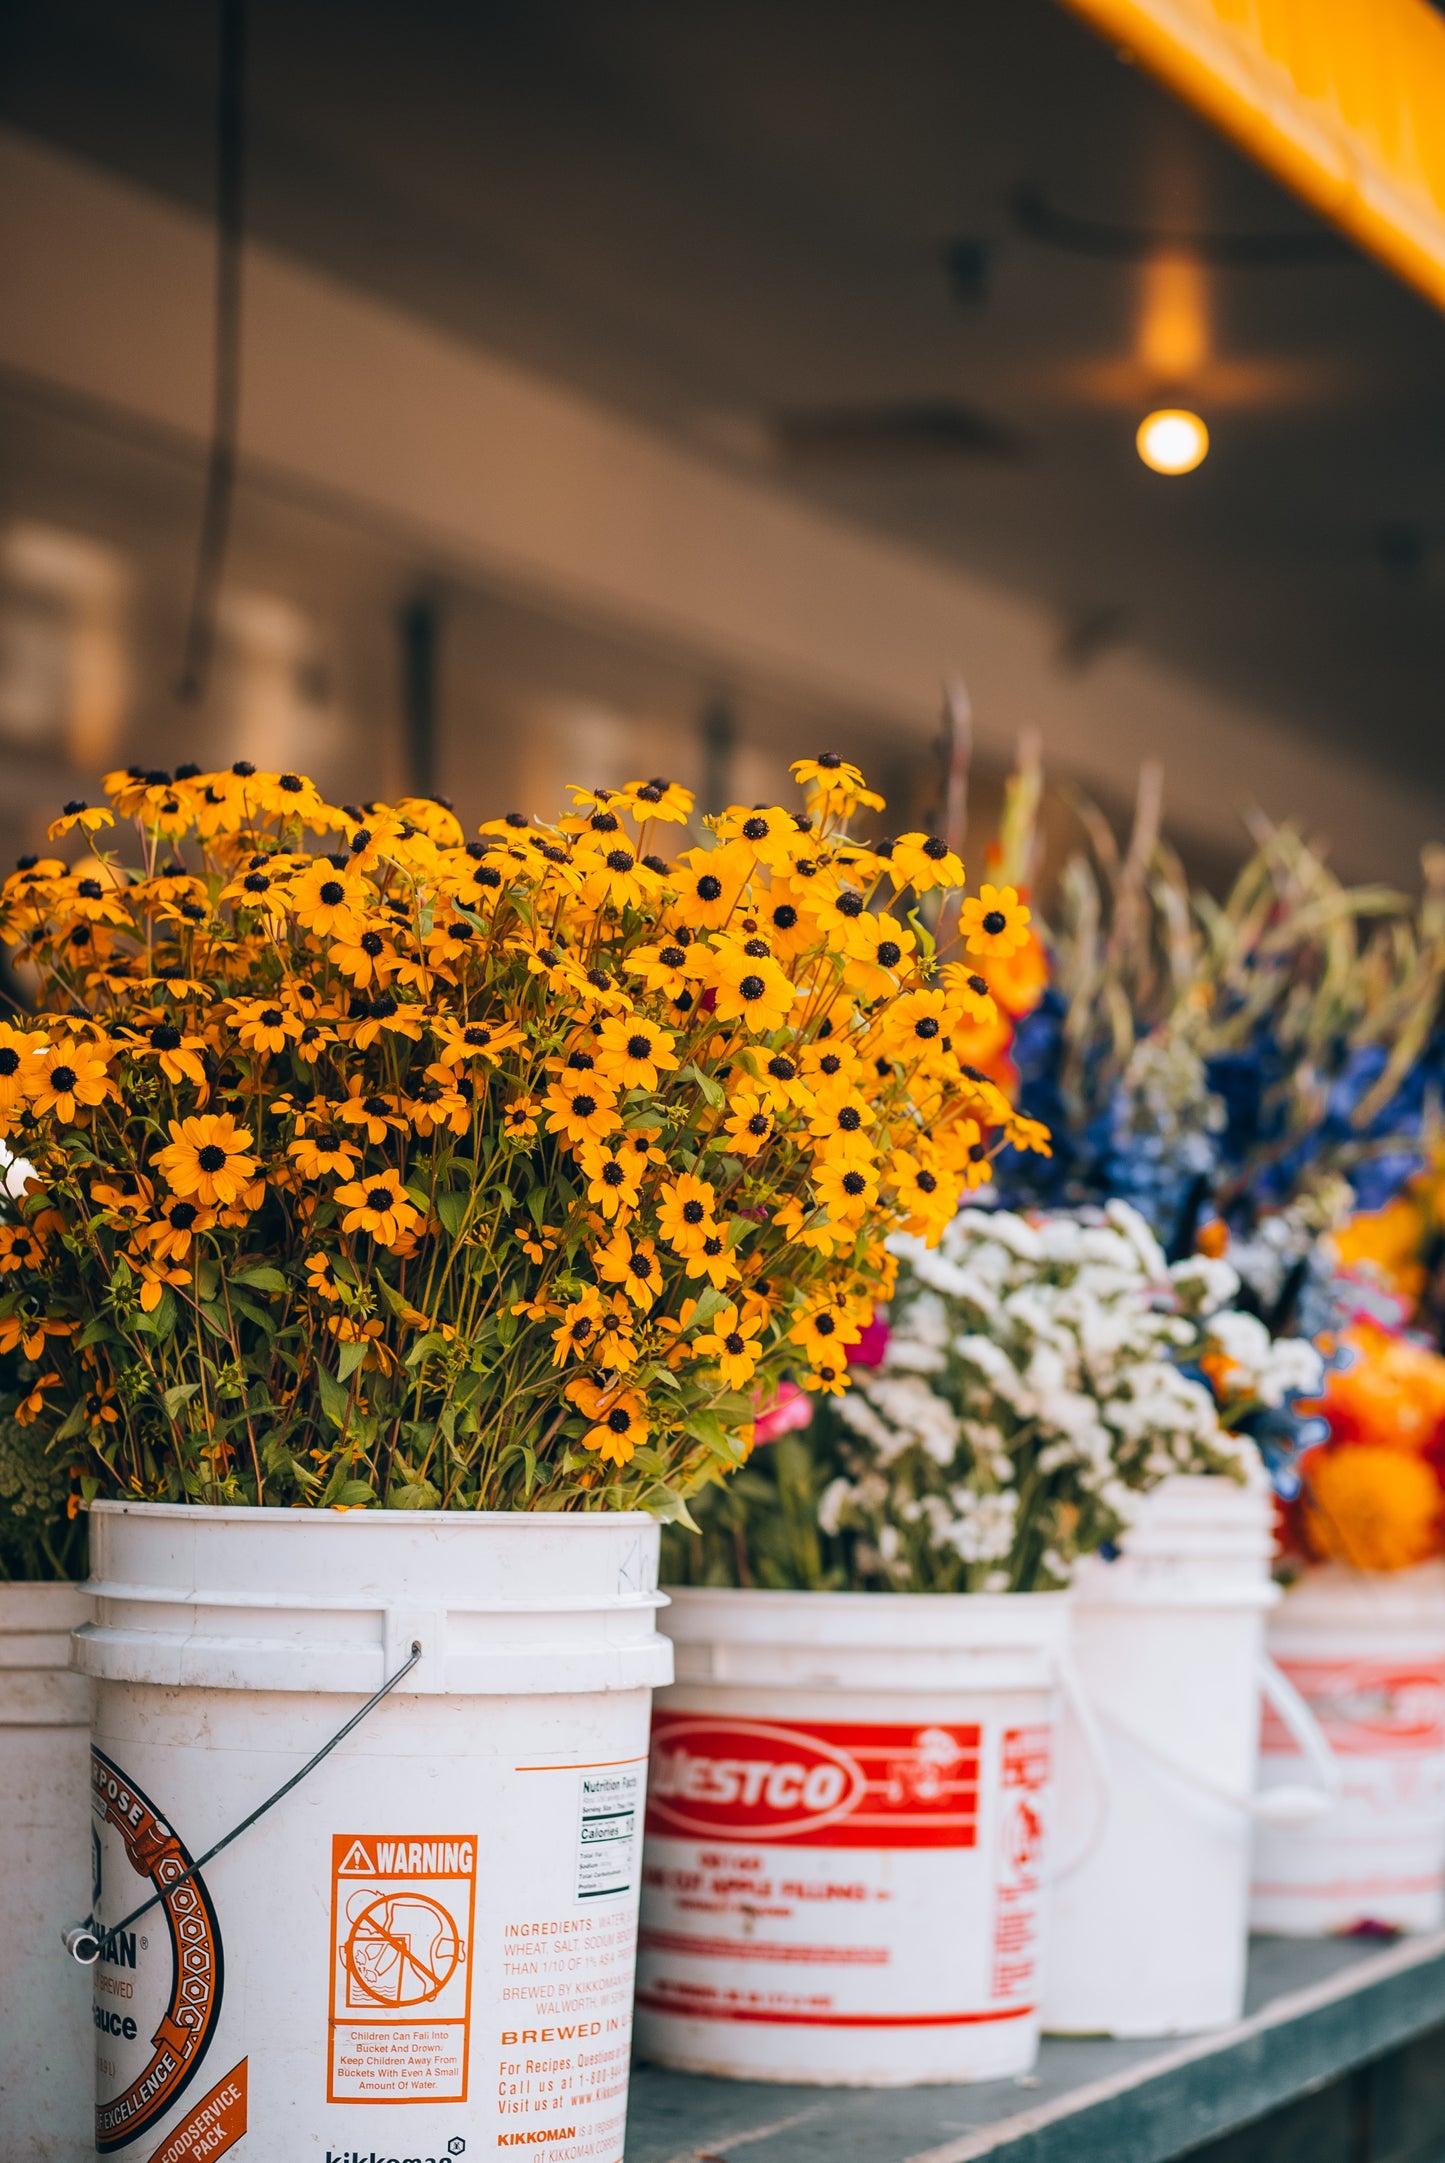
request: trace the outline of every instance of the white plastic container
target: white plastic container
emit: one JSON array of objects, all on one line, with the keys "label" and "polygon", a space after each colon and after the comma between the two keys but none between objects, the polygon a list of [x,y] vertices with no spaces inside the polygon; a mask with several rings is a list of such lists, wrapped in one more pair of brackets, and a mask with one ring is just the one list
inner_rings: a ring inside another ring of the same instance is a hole
[{"label": "white plastic container", "polygon": [[85,1913],[91,1898],[88,1758],[91,1690],[84,1678],[69,1672],[70,1632],[89,1617],[91,1603],[79,1587],[59,1583],[0,1583],[0,2155],[17,2163],[79,2163],[93,2153],[87,2073],[92,2047],[90,1978],[62,1950],[58,1925]]},{"label": "white plastic container", "polygon": [[655,1707],[636,2028],[641,2054],[668,2066],[744,2079],[865,2086],[980,2080],[1025,2071],[1035,2058],[1045,1895],[1042,1868],[1056,1704],[1068,1620],[1064,1596],[912,1596],[675,1589],[664,1625],[677,1647],[678,1680]]},{"label": "white plastic container", "polygon": [[[1170,1478],[1145,1498],[1118,1560],[1082,1562],[1071,1595],[1074,1656],[1080,1681],[1105,1736],[1110,1768],[1110,1817],[1090,1857],[1057,1890],[1043,2000],[1043,2026],[1053,2032],[1143,2037],[1229,2026],[1244,2010],[1252,1822],[1259,1807],[1287,1812],[1295,1824],[1327,1808],[1333,1768],[1291,1692],[1264,1668],[1265,1617],[1280,1595],[1271,1581],[1272,1505],[1267,1485],[1243,1487],[1223,1477]],[[1253,1795],[1263,1681],[1311,1747],[1314,1787],[1300,1791],[1296,1759],[1289,1788],[1263,1801]],[[1060,1751],[1059,1837],[1070,1845],[1086,1833],[1090,1807],[1082,1753],[1067,1732]]]},{"label": "white plastic container", "polygon": [[[219,2154],[245,2132],[258,2159],[479,2156],[516,2145],[540,2163],[621,2157],[627,2092],[640,1840],[650,1689],[671,1675],[671,1648],[655,1630],[657,1527],[643,1516],[290,1511],[113,1504],[96,1505],[90,1522],[97,1620],[77,1637],[79,1662],[96,1681],[94,1792],[103,1952],[96,1969],[97,2148],[148,2163]],[[405,1660],[414,1642],[423,1656],[404,1682],[278,1806],[193,1879],[186,1868],[300,1768]],[[164,1900],[123,1932],[115,1926],[156,1889]]]},{"label": "white plastic container", "polygon": [[[1330,1935],[1374,1924],[1421,1933],[1445,1925],[1445,1563],[1436,1562],[1378,1576],[1329,1565],[1310,1569],[1286,1594],[1270,1623],[1269,1650],[1315,1713],[1342,1767],[1340,1807],[1329,1819],[1286,1837],[1262,1829],[1256,1848],[1251,1921],[1257,1930],[1293,1936]],[[1265,1781],[1291,1780],[1298,1770],[1286,1735],[1267,1716],[1262,1739],[1262,1768]]]}]

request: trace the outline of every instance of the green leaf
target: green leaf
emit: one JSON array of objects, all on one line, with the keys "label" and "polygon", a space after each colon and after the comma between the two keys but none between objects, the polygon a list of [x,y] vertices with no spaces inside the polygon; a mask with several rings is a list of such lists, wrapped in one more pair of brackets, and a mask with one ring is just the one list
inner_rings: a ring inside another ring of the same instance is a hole
[{"label": "green leaf", "polygon": [[471,1197],[466,1192],[448,1191],[438,1195],[436,1199],[437,1214],[449,1236],[454,1240],[460,1235],[467,1216]]},{"label": "green leaf", "polygon": [[219,1338],[230,1344],[230,1329],[227,1317],[223,1308],[201,1301],[197,1309],[204,1324]]},{"label": "green leaf", "polygon": [[173,1332],[176,1324],[178,1309],[175,1297],[170,1287],[165,1286],[155,1309],[149,1313],[140,1312],[136,1315],[133,1326],[137,1332],[150,1335],[159,1343],[165,1341]]},{"label": "green leaf", "polygon": [[411,1510],[432,1510],[440,1507],[441,1498],[439,1492],[430,1481],[419,1480],[411,1483],[391,1487],[387,1497],[387,1506],[394,1509]]},{"label": "green leaf", "polygon": [[75,1349],[81,1350],[103,1341],[116,1341],[116,1333],[104,1316],[94,1316],[75,1340]]},{"label": "green leaf", "polygon": [[416,1366],[423,1360],[435,1354],[444,1352],[448,1346],[448,1340],[439,1332],[427,1332],[414,1344],[407,1356],[405,1364],[410,1368]]},{"label": "green leaf", "polygon": [[354,1341],[342,1345],[339,1352],[338,1365],[340,1383],[347,1383],[364,1361],[369,1345],[364,1341]]},{"label": "green leaf", "polygon": [[287,1280],[281,1272],[270,1266],[257,1265],[238,1272],[232,1281],[248,1285],[267,1292],[284,1293],[287,1289]]},{"label": "green leaf", "polygon": [[682,1070],[679,1080],[692,1079],[710,1108],[719,1109],[726,1103],[726,1094],[722,1085],[702,1071],[695,1062],[690,1062]]},{"label": "green leaf", "polygon": [[318,1361],[315,1372],[324,1415],[338,1428],[344,1426],[347,1414],[348,1394],[326,1368]]},{"label": "green leaf", "polygon": [[701,1294],[692,1321],[692,1327],[705,1327],[725,1307],[730,1304],[727,1293],[710,1284]]},{"label": "green leaf", "polygon": [[347,1479],[336,1493],[328,1498],[331,1503],[346,1506],[360,1506],[374,1503],[376,1499],[374,1490],[368,1482],[357,1479]]},{"label": "green leaf", "polygon": [[86,1423],[85,1407],[83,1401],[75,1403],[63,1424],[51,1439],[51,1446],[70,1440],[82,1432]]},{"label": "green leaf", "polygon": [[174,1385],[163,1392],[162,1400],[168,1417],[174,1420],[178,1412],[200,1390],[200,1384],[196,1382]]},{"label": "green leaf", "polygon": [[415,1183],[404,1186],[403,1191],[416,1208],[424,1214],[429,1214],[432,1204],[430,1195],[426,1189]]}]

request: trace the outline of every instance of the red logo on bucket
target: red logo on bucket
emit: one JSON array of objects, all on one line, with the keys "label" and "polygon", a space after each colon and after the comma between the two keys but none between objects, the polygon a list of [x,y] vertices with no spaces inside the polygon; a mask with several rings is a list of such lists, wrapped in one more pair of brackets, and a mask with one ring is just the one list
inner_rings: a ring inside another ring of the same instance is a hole
[{"label": "red logo on bucket", "polygon": [[[1445,1751],[1445,1660],[1424,1660],[1410,1663],[1361,1660],[1280,1661],[1283,1671],[1309,1705],[1335,1753],[1354,1756],[1412,1756]],[[1293,1752],[1297,1747],[1277,1714],[1266,1705],[1261,1736],[1262,1750],[1277,1754]]]},{"label": "red logo on bucket", "polygon": [[658,1712],[654,1718],[647,1818],[649,1832],[751,1842],[780,1841],[824,1847],[973,1846],[976,1839],[979,1731],[974,1725],[957,1728],[831,1724],[802,1728],[695,1714]]}]

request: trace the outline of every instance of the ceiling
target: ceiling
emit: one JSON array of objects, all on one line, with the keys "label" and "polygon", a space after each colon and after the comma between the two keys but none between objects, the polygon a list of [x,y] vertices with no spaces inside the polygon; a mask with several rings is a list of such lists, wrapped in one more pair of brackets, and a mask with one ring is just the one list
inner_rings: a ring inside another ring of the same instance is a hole
[{"label": "ceiling", "polygon": [[[1411,292],[1325,234],[1306,211],[1050,0],[669,0],[408,0],[251,0],[248,83],[250,229],[271,243],[481,343],[553,374],[704,452],[1042,599],[1058,617],[1060,667],[1081,668],[1124,640],[1331,743],[1438,786],[1445,615],[1445,322]],[[0,19],[0,118],[202,209],[211,202],[215,11],[190,0],[10,0]],[[1159,401],[1195,403],[1213,432],[1210,459],[1187,479],[1152,476],[1131,449],[1138,417]]]}]

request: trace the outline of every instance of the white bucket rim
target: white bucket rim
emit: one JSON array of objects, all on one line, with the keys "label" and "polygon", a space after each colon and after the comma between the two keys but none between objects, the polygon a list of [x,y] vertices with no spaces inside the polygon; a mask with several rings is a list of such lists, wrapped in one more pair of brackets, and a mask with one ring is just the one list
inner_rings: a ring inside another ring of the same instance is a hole
[{"label": "white bucket rim", "polygon": [[122,1498],[97,1499],[88,1506],[90,1512],[111,1516],[135,1515],[150,1518],[169,1518],[192,1524],[203,1522],[285,1523],[313,1527],[325,1524],[393,1522],[417,1529],[436,1523],[464,1523],[495,1528],[520,1525],[638,1527],[655,1525],[658,1520],[645,1511],[543,1511],[539,1510],[475,1511],[464,1509],[406,1510],[372,1506],[279,1507],[193,1503],[151,1502]]}]

